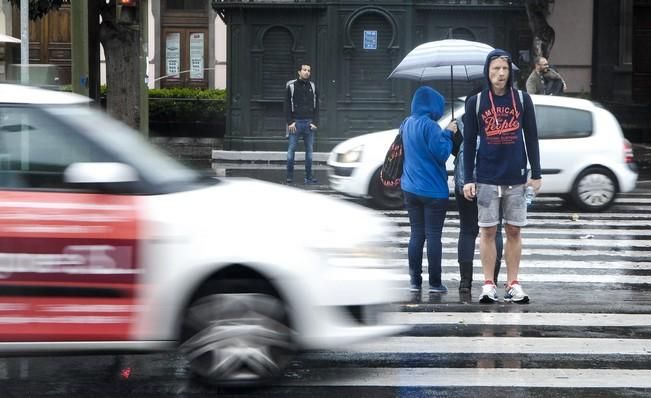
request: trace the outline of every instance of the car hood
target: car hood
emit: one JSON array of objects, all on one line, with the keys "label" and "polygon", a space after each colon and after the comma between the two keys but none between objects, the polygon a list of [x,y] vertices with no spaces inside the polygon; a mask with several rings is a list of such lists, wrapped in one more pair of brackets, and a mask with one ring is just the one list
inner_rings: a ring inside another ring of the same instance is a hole
[{"label": "car hood", "polygon": [[167,195],[154,200],[152,213],[162,223],[175,226],[175,235],[196,235],[212,237],[227,234],[232,238],[238,236],[250,242],[253,250],[257,239],[302,242],[311,246],[328,243],[329,247],[336,246],[348,247],[356,242],[381,241],[386,240],[390,224],[389,220],[362,206],[304,190],[247,178],[223,178],[221,183],[201,189]]},{"label": "car hood", "polygon": [[359,146],[363,146],[365,151],[370,148],[377,147],[383,147],[382,156],[393,140],[398,133],[398,128],[370,133],[354,137],[344,141],[334,147],[332,152],[337,153],[344,153]]}]

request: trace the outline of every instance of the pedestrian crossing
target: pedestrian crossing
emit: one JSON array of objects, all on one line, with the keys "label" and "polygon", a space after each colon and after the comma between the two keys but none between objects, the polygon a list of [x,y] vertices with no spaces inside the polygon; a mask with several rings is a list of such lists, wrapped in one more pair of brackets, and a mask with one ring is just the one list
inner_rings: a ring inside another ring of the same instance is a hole
[{"label": "pedestrian crossing", "polygon": [[[394,306],[383,316],[390,322],[409,326],[409,330],[400,335],[330,351],[311,352],[302,356],[277,387],[289,389],[308,386],[318,393],[336,391],[343,396],[356,396],[357,391],[369,392],[367,396],[439,396],[501,396],[567,396],[578,397],[651,396],[651,210],[651,192],[637,191],[618,198],[613,207],[604,213],[584,213],[564,208],[557,198],[538,198],[529,215],[529,225],[522,230],[523,244],[520,279],[531,300],[531,304],[521,305],[501,302],[487,305],[477,303],[482,275],[477,241],[474,272],[474,283],[471,295],[460,294],[457,289],[459,278],[456,250],[459,221],[452,200],[443,231],[443,281],[449,289],[448,294],[422,292],[415,294],[408,293],[407,253],[409,222],[405,211],[379,211],[393,221],[395,234],[391,244],[394,265],[405,270],[395,278],[404,282],[404,300]],[[503,283],[506,269],[503,261],[499,285]],[[425,254],[423,268],[427,270]]]}]

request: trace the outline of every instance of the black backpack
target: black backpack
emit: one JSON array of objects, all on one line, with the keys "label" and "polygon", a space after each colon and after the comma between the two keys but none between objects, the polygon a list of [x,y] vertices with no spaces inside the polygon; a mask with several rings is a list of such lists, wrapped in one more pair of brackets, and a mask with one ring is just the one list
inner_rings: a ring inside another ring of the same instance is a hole
[{"label": "black backpack", "polygon": [[400,186],[400,182],[403,171],[404,157],[404,148],[402,138],[402,125],[393,142],[390,146],[386,154],[384,162],[380,172],[380,178],[383,185],[388,188],[395,188]]}]

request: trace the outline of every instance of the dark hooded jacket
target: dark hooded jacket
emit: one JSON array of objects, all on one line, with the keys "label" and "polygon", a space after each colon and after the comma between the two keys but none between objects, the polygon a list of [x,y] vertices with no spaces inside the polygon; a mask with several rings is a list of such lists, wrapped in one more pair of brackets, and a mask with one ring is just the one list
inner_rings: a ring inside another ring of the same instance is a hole
[{"label": "dark hooded jacket", "polygon": [[430,87],[422,86],[414,93],[411,106],[412,114],[401,124],[405,158],[401,183],[402,190],[418,195],[434,198],[449,198],[447,179],[446,162],[451,153],[452,147],[452,132],[439,126],[437,121],[443,114],[445,100],[439,93]]},{"label": "dark hooded jacket", "polygon": [[[466,154],[477,153],[476,157],[464,156],[465,184],[474,182],[493,185],[517,185],[527,183],[527,161],[531,169],[531,179],[541,179],[541,171],[538,138],[534,107],[530,95],[523,91],[523,103],[520,103],[518,92],[513,88],[513,72],[510,54],[503,50],[497,49],[488,54],[483,72],[490,87],[489,66],[491,58],[498,56],[507,56],[510,72],[505,95],[499,96],[487,88],[482,91],[478,113],[476,109],[477,95],[471,97],[466,103],[465,112],[468,117],[464,118],[464,149]],[[477,149],[477,135],[481,140]]]}]

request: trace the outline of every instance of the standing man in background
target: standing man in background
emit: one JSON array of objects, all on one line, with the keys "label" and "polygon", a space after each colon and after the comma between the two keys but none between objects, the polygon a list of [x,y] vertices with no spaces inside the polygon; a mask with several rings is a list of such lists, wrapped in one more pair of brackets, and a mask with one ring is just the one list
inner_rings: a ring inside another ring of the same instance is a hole
[{"label": "standing man in background", "polygon": [[315,84],[310,80],[311,68],[310,64],[302,63],[297,67],[298,79],[287,82],[286,87],[285,109],[287,126],[288,149],[287,156],[287,173],[286,182],[289,184],[293,183],[293,177],[296,148],[299,138],[303,139],[305,147],[305,176],[304,181],[306,185],[318,183],[312,172],[312,160],[314,137],[317,129],[319,113],[319,102],[318,93]]},{"label": "standing man in background", "polygon": [[550,67],[548,60],[544,57],[536,57],[534,60],[535,68],[531,73],[526,82],[526,89],[529,94],[558,95],[562,95],[567,88],[565,81],[559,73],[552,69]]}]

